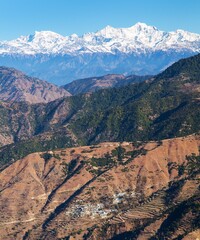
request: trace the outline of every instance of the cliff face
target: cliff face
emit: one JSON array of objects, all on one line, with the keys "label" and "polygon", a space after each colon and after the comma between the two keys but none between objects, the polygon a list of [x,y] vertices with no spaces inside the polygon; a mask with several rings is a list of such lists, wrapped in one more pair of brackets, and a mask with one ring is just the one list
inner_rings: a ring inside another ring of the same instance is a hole
[{"label": "cliff face", "polygon": [[191,135],[187,137],[165,140],[158,142],[150,142],[145,144],[125,142],[121,143],[102,143],[98,145],[58,150],[46,153],[34,153],[14,163],[0,173],[0,184],[1,188],[0,203],[1,214],[0,227],[0,234],[3,239],[70,239],[107,239],[165,239],[173,239],[181,235],[186,238],[197,235],[199,207],[199,172],[198,161],[200,141],[199,136]]}]

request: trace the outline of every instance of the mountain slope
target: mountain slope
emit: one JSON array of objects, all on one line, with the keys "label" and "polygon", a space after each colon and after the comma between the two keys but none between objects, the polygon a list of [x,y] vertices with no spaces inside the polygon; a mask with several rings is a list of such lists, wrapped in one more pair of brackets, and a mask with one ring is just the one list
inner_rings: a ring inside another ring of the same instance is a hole
[{"label": "mountain slope", "polygon": [[81,94],[89,92],[93,92],[98,90],[107,88],[112,87],[121,87],[129,84],[134,83],[140,82],[146,80],[150,78],[150,76],[134,76],[134,75],[126,77],[127,76],[114,74],[110,74],[108,75],[107,75],[99,77],[95,77],[83,79],[76,80],[71,82],[71,83],[64,85],[63,88],[65,89],[73,95]]},{"label": "mountain slope", "polygon": [[134,74],[139,75],[154,75],[163,70],[174,62],[181,58],[190,56],[200,52],[200,35],[181,30],[173,32],[166,32],[158,30],[156,27],[149,26],[143,23],[138,23],[133,26],[128,28],[115,28],[108,26],[101,30],[94,33],[88,33],[81,36],[74,34],[70,36],[64,37],[56,33],[48,31],[36,32],[32,35],[24,36],[12,41],[5,41],[0,43],[0,64],[3,65],[17,68],[33,76],[45,79],[58,85],[63,85],[75,79],[86,78],[94,76],[101,76],[107,74],[123,74],[130,75]]},{"label": "mountain slope", "polygon": [[31,103],[46,103],[55,100],[55,99],[65,97],[70,95],[67,91],[47,82],[37,79],[38,78],[29,77],[23,73],[15,69],[11,68],[4,67],[0,67],[0,100],[5,101],[16,102],[20,102],[25,101]]},{"label": "mountain slope", "polygon": [[188,60],[182,59],[174,64],[169,68],[168,68],[160,74],[159,73],[158,78],[173,78],[177,76],[191,77],[193,82],[194,80],[199,83],[199,78],[200,60],[200,54],[196,55],[187,59]]},{"label": "mountain slope", "polygon": [[0,234],[3,239],[70,239],[90,239],[94,240],[115,239],[179,239],[199,229],[199,169],[199,149],[200,143],[199,136],[192,135],[182,138],[170,139],[158,142],[145,143],[138,147],[135,143],[128,142],[118,143],[108,142],[93,146],[87,146],[75,148],[70,148],[42,153],[36,153],[29,155],[13,164],[0,173],[1,194],[0,199],[1,216],[0,223]]},{"label": "mountain slope", "polygon": [[[2,147],[0,150],[0,165],[3,166],[13,160],[19,159],[28,154],[35,151],[45,151],[50,149],[61,148],[70,146],[87,145],[108,141],[146,141],[163,139],[189,135],[200,131],[200,100],[199,81],[200,71],[198,67],[194,77],[194,72],[187,71],[172,78],[164,77],[166,72],[150,80],[119,88],[103,89],[91,94],[79,95],[53,101],[47,104],[40,104],[30,105],[27,103],[1,103],[0,113],[0,119],[1,123],[0,130],[0,138]],[[191,63],[191,70],[195,64],[199,61],[199,55],[186,59],[180,61]],[[180,65],[177,62],[172,68]],[[171,67],[165,71],[170,71]]]}]

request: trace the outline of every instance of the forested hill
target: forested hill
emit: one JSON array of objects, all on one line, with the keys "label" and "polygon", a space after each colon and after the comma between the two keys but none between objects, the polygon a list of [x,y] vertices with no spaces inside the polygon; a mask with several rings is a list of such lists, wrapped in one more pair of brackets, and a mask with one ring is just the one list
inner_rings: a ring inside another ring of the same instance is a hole
[{"label": "forested hill", "polygon": [[[106,89],[90,94],[80,95],[54,101],[47,104],[40,104],[30,105],[26,103],[17,103],[13,104],[5,103],[1,103],[0,113],[1,129],[0,139],[2,145],[13,144],[12,148],[6,145],[0,152],[0,156],[2,160],[16,159],[30,152],[77,145],[88,145],[105,141],[139,141],[156,140],[181,136],[197,133],[200,129],[200,88],[199,81],[200,71],[198,67],[200,59],[200,55],[197,56],[179,61],[167,69],[163,74],[158,75],[155,79],[140,83],[119,88]],[[171,69],[177,74],[170,75]]]}]

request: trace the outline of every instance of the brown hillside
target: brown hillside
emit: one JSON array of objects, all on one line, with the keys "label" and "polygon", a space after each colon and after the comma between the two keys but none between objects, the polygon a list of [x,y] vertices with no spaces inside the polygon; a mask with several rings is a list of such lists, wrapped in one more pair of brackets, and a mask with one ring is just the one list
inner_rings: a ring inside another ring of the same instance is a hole
[{"label": "brown hillside", "polygon": [[[125,235],[118,234],[135,234],[136,238],[129,239],[149,239],[154,236],[159,238],[165,229],[167,239],[174,239],[180,235],[184,235],[186,239],[195,239],[198,230],[194,228],[197,217],[197,212],[191,210],[199,202],[199,183],[198,179],[199,173],[191,174],[184,172],[180,173],[180,166],[188,163],[186,156],[199,153],[200,140],[199,136],[192,135],[187,137],[167,140],[160,142],[152,142],[142,145],[125,142],[121,143],[103,143],[98,145],[58,150],[45,155],[41,153],[31,154],[21,160],[17,161],[0,173],[0,185],[1,189],[0,202],[1,215],[0,224],[0,239],[64,239],[68,236],[72,239],[124,239]],[[172,229],[166,228],[165,224],[181,205],[186,213],[179,218],[179,225]],[[119,146],[126,151],[120,157],[116,154],[116,150]],[[167,238],[169,230],[171,238]],[[186,228],[183,223],[188,223]]]},{"label": "brown hillside", "polygon": [[31,104],[38,103],[47,103],[56,99],[64,97],[70,96],[71,94],[65,90],[45,81],[25,75],[24,73],[13,68],[4,67],[0,67],[0,100],[4,101],[15,102],[21,102],[25,101],[31,103]]}]

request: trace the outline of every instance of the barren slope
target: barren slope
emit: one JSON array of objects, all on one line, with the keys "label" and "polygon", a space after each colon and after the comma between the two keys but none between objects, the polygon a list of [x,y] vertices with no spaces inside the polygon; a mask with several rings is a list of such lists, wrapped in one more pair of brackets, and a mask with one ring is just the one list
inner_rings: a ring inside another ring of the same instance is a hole
[{"label": "barren slope", "polygon": [[[167,140],[160,142],[152,142],[141,145],[137,143],[114,143],[108,142],[93,146],[64,149],[46,153],[37,153],[31,154],[21,160],[17,161],[0,173],[0,181],[1,189],[0,202],[1,206],[0,233],[2,239],[69,239],[66,237],[71,235],[70,239],[142,239],[174,239],[179,236],[195,236],[198,227],[199,185],[199,173],[196,165],[188,165],[190,160],[187,156],[194,154],[199,155],[200,137],[192,135],[187,137]],[[176,221],[176,226],[170,220],[173,216]],[[193,166],[192,174],[190,170],[191,166]]]}]

